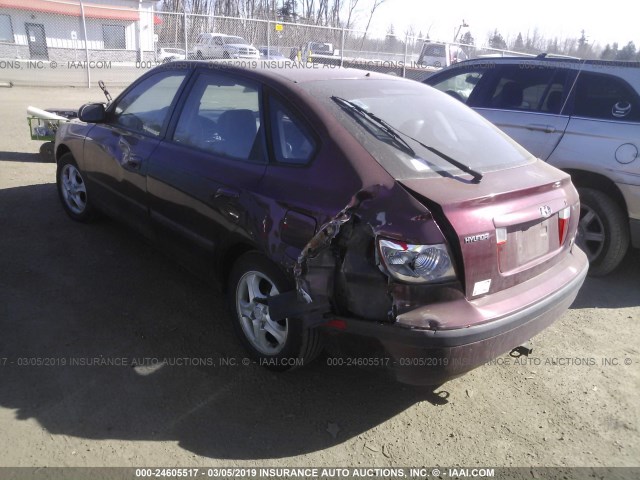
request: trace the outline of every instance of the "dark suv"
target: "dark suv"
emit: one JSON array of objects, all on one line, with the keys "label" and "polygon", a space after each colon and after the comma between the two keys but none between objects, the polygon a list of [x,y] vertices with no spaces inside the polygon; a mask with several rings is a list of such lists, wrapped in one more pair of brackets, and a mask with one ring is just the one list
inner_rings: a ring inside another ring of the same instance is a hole
[{"label": "dark suv", "polygon": [[489,58],[464,61],[433,75],[424,82],[467,104],[496,125],[536,156],[569,173],[580,194],[582,208],[577,242],[589,257],[591,275],[609,274],[622,260],[630,243],[636,248],[640,247],[640,161],[637,156],[640,145],[640,64],[539,57],[535,58]]}]

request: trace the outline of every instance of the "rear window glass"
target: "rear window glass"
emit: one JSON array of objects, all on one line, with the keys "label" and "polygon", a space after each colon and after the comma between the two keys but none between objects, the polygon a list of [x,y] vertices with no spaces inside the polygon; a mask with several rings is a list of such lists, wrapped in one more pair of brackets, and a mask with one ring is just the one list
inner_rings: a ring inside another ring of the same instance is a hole
[{"label": "rear window glass", "polygon": [[445,55],[445,46],[443,45],[438,44],[434,44],[432,45],[425,45],[424,50],[424,55],[427,56],[433,56],[444,57]]},{"label": "rear window glass", "polygon": [[[464,173],[442,157],[449,157],[482,173],[519,166],[535,161],[534,157],[489,122],[457,100],[428,86],[408,81],[378,79],[366,81],[336,80],[302,83],[301,85],[326,105],[336,118],[395,179],[426,178],[441,175],[460,175]],[[381,126],[337,103],[332,96],[343,98],[384,120],[400,138],[400,142]]]},{"label": "rear window glass", "polygon": [[607,120],[630,121],[636,122],[640,121],[640,104],[638,96],[628,84],[619,78],[610,75],[585,72],[580,74],[577,81],[575,98],[574,115],[583,117]]}]

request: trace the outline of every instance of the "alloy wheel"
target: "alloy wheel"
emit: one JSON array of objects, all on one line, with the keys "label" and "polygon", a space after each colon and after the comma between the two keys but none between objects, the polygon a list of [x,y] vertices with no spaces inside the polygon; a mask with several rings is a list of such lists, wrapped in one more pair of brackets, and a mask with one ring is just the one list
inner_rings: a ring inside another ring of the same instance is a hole
[{"label": "alloy wheel", "polygon": [[279,322],[273,321],[269,315],[269,308],[267,304],[267,298],[279,293],[274,283],[265,275],[256,271],[249,271],[242,276],[237,284],[236,295],[236,309],[242,329],[247,339],[256,350],[265,355],[277,355],[284,347],[287,339],[288,329],[287,320]]},{"label": "alloy wheel", "polygon": [[580,218],[578,226],[578,231],[576,239],[576,243],[587,255],[590,262],[593,262],[603,251],[605,243],[605,228],[602,220],[595,210],[588,205],[582,204],[580,211]]},{"label": "alloy wheel", "polygon": [[61,178],[62,182],[61,189],[64,200],[68,208],[74,213],[78,215],[82,214],[85,210],[87,206],[87,196],[85,183],[79,171],[74,165],[67,164],[62,168]]}]

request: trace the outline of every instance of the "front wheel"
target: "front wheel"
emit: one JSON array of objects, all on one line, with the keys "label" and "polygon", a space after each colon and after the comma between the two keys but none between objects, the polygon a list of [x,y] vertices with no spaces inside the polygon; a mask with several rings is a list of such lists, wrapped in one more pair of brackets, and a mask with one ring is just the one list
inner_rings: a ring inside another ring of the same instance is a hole
[{"label": "front wheel", "polygon": [[81,222],[89,222],[94,218],[96,213],[90,201],[89,193],[87,187],[83,174],[79,169],[71,153],[67,153],[62,156],[58,162],[56,180],[58,193],[65,211],[73,220]]},{"label": "front wheel", "polygon": [[234,327],[241,341],[252,357],[259,361],[261,365],[273,370],[282,371],[308,364],[322,351],[321,333],[316,330],[303,328],[300,320],[288,319],[277,321],[271,319],[267,302],[268,297],[284,292],[289,289],[290,283],[279,269],[263,256],[255,252],[249,252],[238,259],[230,275],[229,292],[229,302],[232,313]]},{"label": "front wheel", "polygon": [[614,200],[601,191],[589,188],[579,188],[581,207],[576,244],[586,253],[590,263],[589,274],[593,276],[603,276],[614,270],[620,263],[626,254],[629,243],[629,235],[628,220],[624,212]]}]

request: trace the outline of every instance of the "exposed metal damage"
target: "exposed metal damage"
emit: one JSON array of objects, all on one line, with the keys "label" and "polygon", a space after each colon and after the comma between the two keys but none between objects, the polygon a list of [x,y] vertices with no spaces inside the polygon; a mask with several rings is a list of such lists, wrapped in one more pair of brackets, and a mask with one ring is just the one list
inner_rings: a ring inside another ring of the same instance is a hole
[{"label": "exposed metal damage", "polygon": [[[425,303],[426,299],[438,300],[442,298],[462,295],[459,285],[451,294],[451,285],[409,285],[397,282],[387,273],[377,251],[376,240],[381,234],[387,236],[390,225],[400,220],[393,215],[394,196],[405,193],[399,189],[390,189],[377,185],[357,192],[344,209],[322,226],[301,252],[294,269],[297,290],[284,293],[269,299],[271,317],[277,319],[292,317],[301,319],[307,327],[318,326],[337,316],[389,323],[396,322],[399,315]],[[419,223],[434,235],[442,239],[442,234],[434,222],[430,212],[421,204],[415,204],[420,211],[403,220],[414,224]],[[431,329],[437,328],[437,322],[426,322],[425,327]]]}]

